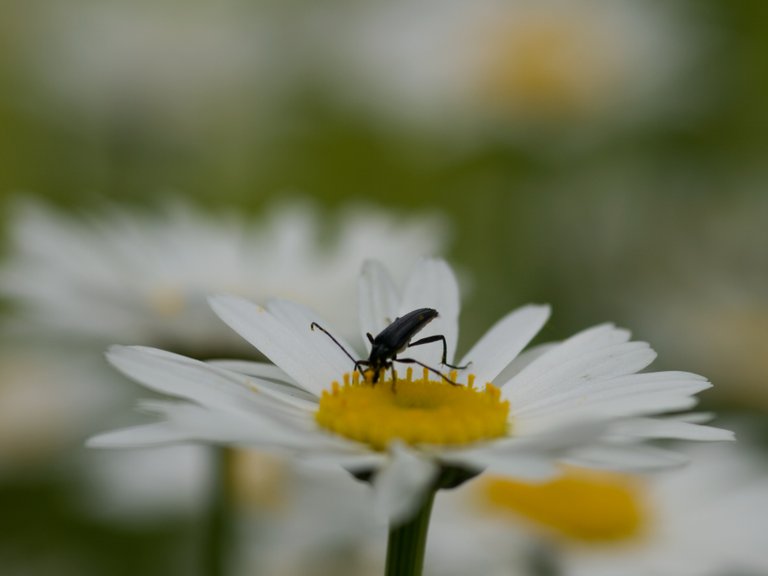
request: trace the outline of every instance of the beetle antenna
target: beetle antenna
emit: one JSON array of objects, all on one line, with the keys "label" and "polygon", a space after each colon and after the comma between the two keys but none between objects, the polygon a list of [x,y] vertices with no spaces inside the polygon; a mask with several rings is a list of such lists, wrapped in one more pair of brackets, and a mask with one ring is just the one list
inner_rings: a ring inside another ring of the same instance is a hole
[{"label": "beetle antenna", "polygon": [[355,363],[355,368],[359,368],[359,364],[363,362],[355,359],[339,342],[337,339],[324,328],[315,322],[310,323],[310,328],[313,332],[315,328],[319,329],[324,333],[346,354],[353,363]]}]

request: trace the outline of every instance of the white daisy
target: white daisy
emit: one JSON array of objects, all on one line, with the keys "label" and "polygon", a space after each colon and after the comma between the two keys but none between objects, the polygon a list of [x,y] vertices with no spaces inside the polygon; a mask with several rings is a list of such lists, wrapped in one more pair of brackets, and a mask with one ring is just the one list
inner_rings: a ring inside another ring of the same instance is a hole
[{"label": "white daisy", "polygon": [[[629,332],[607,324],[588,329],[562,342],[519,356],[550,315],[548,306],[529,305],[513,311],[496,323],[457,363],[471,368],[449,374],[454,384],[424,368],[423,374],[399,367],[395,380],[387,373],[378,384],[362,379],[345,351],[355,350],[338,336],[338,344],[310,325],[316,322],[335,335],[330,325],[302,305],[282,300],[269,301],[263,308],[236,296],[216,296],[210,302],[218,315],[276,365],[239,362],[222,365],[200,362],[159,350],[139,347],[114,347],[107,356],[120,371],[151,389],[188,400],[184,402],[146,402],[143,407],[164,416],[161,422],[108,433],[90,440],[93,447],[142,446],[191,441],[240,444],[291,454],[300,460],[336,463],[358,473],[372,473],[377,505],[396,522],[408,516],[445,469],[475,473],[485,469],[522,478],[540,478],[558,474],[557,463],[563,460],[593,467],[644,469],[674,465],[685,461],[679,454],[642,444],[648,438],[729,439],[729,432],[678,420],[654,418],[653,414],[688,409],[696,403],[695,394],[711,386],[703,377],[683,372],[636,373],[651,363],[656,355],[646,343],[629,341]],[[394,319],[423,306],[438,309],[440,315],[419,333],[418,337],[445,336],[447,363],[453,364],[458,333],[459,289],[451,269],[441,260],[424,260],[414,269],[400,294],[382,265],[368,261],[359,281],[361,333],[377,334]],[[407,349],[404,356],[439,369],[443,350],[439,342]]]},{"label": "white daisy", "polygon": [[162,139],[216,138],[223,126],[240,138],[248,138],[244,130],[234,129],[243,125],[243,115],[257,116],[267,123],[289,85],[294,67],[294,58],[281,58],[279,65],[273,54],[287,55],[276,27],[280,17],[275,9],[236,1],[224,5],[160,3],[72,0],[65,6],[53,6],[37,12],[33,25],[27,27],[27,37],[19,43],[19,57],[29,74],[30,82],[59,114],[77,118],[87,126],[99,121],[108,123],[111,130],[140,130]]},{"label": "white daisy", "polygon": [[[586,126],[633,123],[678,106],[674,89],[685,75],[698,42],[684,24],[687,20],[670,8],[621,0],[549,0],[534,2],[499,0],[397,0],[393,2],[341,3],[334,58],[344,89],[337,90],[352,106],[363,104],[406,126],[422,126],[443,131],[471,128],[498,129],[500,124],[519,129],[529,126],[581,124]],[[329,44],[326,24],[322,41]]]},{"label": "white daisy", "polygon": [[348,210],[326,225],[337,227],[333,236],[323,243],[326,224],[312,204],[296,204],[273,208],[254,222],[232,215],[216,217],[181,201],[169,204],[164,212],[155,216],[113,207],[84,220],[60,214],[38,203],[19,203],[10,215],[10,253],[0,272],[0,293],[22,306],[24,329],[37,328],[37,334],[92,337],[109,342],[140,342],[209,354],[242,349],[244,343],[216,320],[206,302],[207,294],[224,291],[259,299],[278,292],[339,319],[345,334],[353,332],[355,324],[349,303],[354,297],[354,287],[341,280],[354,274],[370,253],[394,266],[403,276],[416,259],[412,246],[417,246],[427,254],[438,253],[445,243],[446,233],[438,217],[395,218],[383,211],[359,207]]},{"label": "white daisy", "polygon": [[54,462],[61,463],[63,454],[69,454],[81,445],[88,432],[103,422],[102,414],[122,408],[129,399],[123,390],[110,390],[98,382],[111,376],[101,359],[59,347],[31,347],[22,343],[3,340],[0,344],[0,478],[28,469],[39,469]]},{"label": "white daisy", "polygon": [[[764,574],[768,569],[766,518],[768,514],[768,472],[764,458],[749,449],[708,445],[685,450],[692,460],[689,466],[663,475],[647,476],[621,474],[572,468],[563,477],[540,485],[489,476],[468,487],[448,505],[454,510],[454,522],[460,517],[465,537],[489,556],[496,556],[496,565],[510,567],[509,561],[480,539],[473,537],[478,525],[507,537],[507,547],[530,551],[538,550],[558,566],[558,573],[568,576],[712,576],[723,574]],[[431,541],[433,552],[451,557],[452,542],[436,530]]]}]

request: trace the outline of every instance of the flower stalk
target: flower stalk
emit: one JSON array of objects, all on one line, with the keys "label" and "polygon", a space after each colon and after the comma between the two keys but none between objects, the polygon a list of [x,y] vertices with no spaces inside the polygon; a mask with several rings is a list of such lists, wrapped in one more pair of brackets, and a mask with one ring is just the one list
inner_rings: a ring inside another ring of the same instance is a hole
[{"label": "flower stalk", "polygon": [[205,575],[210,576],[226,576],[228,569],[229,548],[232,541],[231,535],[233,515],[232,493],[234,484],[233,473],[234,466],[235,450],[229,447],[212,447],[211,452],[211,488],[204,549],[204,557]]},{"label": "flower stalk", "polygon": [[[423,568],[428,531],[434,499],[438,491],[442,489],[454,489],[477,475],[479,471],[457,466],[448,466],[444,465],[425,495],[415,514],[406,522],[391,526],[389,533],[388,541],[385,576],[421,576]],[[369,481],[373,475],[371,471],[354,474],[359,480]]]},{"label": "flower stalk", "polygon": [[424,562],[425,550],[431,513],[436,492],[436,488],[431,488],[414,516],[404,523],[392,526],[389,532],[385,573],[386,576],[421,576]]}]

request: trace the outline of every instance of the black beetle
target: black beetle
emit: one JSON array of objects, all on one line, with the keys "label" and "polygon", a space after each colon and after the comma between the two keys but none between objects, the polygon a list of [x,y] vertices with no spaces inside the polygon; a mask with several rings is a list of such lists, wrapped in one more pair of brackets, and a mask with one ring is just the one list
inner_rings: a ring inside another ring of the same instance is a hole
[{"label": "black beetle", "polygon": [[421,308],[412,311],[394,320],[375,337],[369,333],[365,334],[371,344],[371,351],[367,360],[357,360],[325,329],[314,321],[309,327],[313,330],[317,328],[323,331],[354,363],[354,368],[364,375],[363,366],[373,370],[373,384],[377,383],[383,370],[391,369],[393,361],[408,364],[417,364],[440,376],[449,383],[457,384],[437,370],[415,359],[409,358],[397,358],[397,354],[410,347],[441,341],[443,346],[442,359],[441,364],[454,369],[465,369],[469,364],[462,366],[447,364],[447,347],[445,336],[441,335],[429,336],[412,342],[411,339],[439,314],[436,309],[429,308]]}]

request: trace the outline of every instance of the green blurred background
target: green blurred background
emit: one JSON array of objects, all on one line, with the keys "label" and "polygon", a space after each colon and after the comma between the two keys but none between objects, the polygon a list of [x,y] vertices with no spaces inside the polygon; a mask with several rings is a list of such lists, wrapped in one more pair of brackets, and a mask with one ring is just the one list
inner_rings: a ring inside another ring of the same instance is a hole
[{"label": "green blurred background", "polygon": [[[30,194],[71,212],[102,208],[105,201],[153,209],[170,196],[190,199],[215,215],[233,208],[257,217],[276,201],[310,197],[327,217],[351,203],[365,203],[402,214],[436,212],[448,219],[452,240],[446,255],[468,279],[459,349],[464,349],[497,317],[524,301],[551,302],[555,312],[543,338],[560,338],[586,326],[609,320],[631,328],[637,338],[649,340],[659,352],[658,368],[674,367],[708,375],[717,386],[705,396],[705,408],[760,418],[768,408],[768,162],[768,4],[759,0],[619,1],[630,12],[600,25],[629,27],[612,35],[612,41],[653,44],[608,79],[574,95],[566,82],[514,78],[490,95],[441,100],[452,83],[415,90],[419,97],[398,96],[397,58],[422,85],[428,83],[430,62],[409,61],[406,39],[439,36],[443,20],[462,21],[460,3],[398,2],[387,17],[375,3],[327,2],[321,7],[304,0],[250,2],[12,1],[0,6],[0,207],[6,215],[13,199]],[[4,574],[196,574],[193,551],[201,535],[202,514],[187,514],[134,525],[107,521],[84,511],[75,467],[80,448],[67,445],[71,459],[57,458],[20,469],[4,466],[0,486],[0,571]],[[458,62],[465,38],[451,37],[456,22],[444,24],[449,40],[443,52],[426,50],[441,66]],[[606,6],[577,2],[561,16],[568,26],[577,13],[588,20]],[[530,89],[533,95],[506,109],[503,91]],[[597,70],[609,65],[587,50]],[[356,41],[377,37],[356,54]],[[558,105],[539,105],[549,97]]]}]

